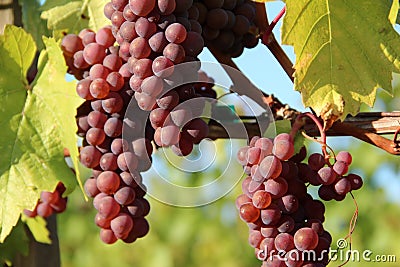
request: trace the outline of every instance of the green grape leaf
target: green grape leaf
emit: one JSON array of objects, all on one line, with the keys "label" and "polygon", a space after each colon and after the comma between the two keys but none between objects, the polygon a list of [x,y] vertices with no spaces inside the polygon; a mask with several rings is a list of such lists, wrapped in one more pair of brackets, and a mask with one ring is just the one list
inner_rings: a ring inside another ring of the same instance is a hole
[{"label": "green grape leaf", "polygon": [[74,84],[65,82],[65,77],[60,71],[66,72],[66,66],[59,45],[52,39],[44,39],[47,50],[43,51],[39,58],[37,77],[30,87],[25,77],[36,52],[36,47],[32,37],[20,28],[11,25],[5,27],[4,35],[0,36],[0,97],[2,105],[0,105],[0,124],[2,128],[0,135],[0,153],[2,157],[0,165],[0,243],[4,241],[18,221],[23,209],[33,209],[42,191],[53,191],[60,180],[65,184],[69,192],[76,186],[75,176],[64,160],[64,148],[68,148],[76,163],[77,153],[75,133],[76,127],[74,116],[80,99],[75,95]]},{"label": "green grape leaf", "polygon": [[49,29],[53,30],[55,36],[60,38],[66,33],[73,33],[78,34],[83,28],[89,28],[95,31],[104,26],[110,23],[104,15],[103,12],[103,7],[109,1],[103,0],[87,0],[83,1],[74,1],[63,4],[65,2],[60,0],[60,5],[54,6],[50,5],[51,8],[42,12],[41,17],[47,20],[47,25]]},{"label": "green grape leaf", "polygon": [[40,18],[40,13],[39,11],[41,6],[39,0],[19,0],[19,4],[21,5],[22,11],[22,19],[25,30],[32,35],[34,39],[39,50],[43,49],[43,45],[42,38],[43,35],[47,36],[51,34],[50,33],[47,28],[46,23],[43,19]]},{"label": "green grape leaf", "polygon": [[399,72],[400,38],[388,19],[388,15],[391,7],[390,1],[370,1],[366,0],[354,1],[349,0],[341,1],[317,0],[313,1],[303,0],[286,0],[287,11],[282,28],[282,40],[284,44],[292,45],[296,54],[295,73],[295,89],[301,92],[304,105],[312,108],[326,121],[330,122],[343,118],[348,114],[355,115],[359,110],[361,102],[373,106],[378,88],[382,88],[390,93],[392,89],[392,72]]},{"label": "green grape leaf", "polygon": [[20,220],[15,227],[10,235],[5,239],[4,243],[0,243],[0,263],[8,262],[12,262],[18,254],[27,255],[29,250],[29,240],[24,229],[24,225]]},{"label": "green grape leaf", "polygon": [[37,216],[33,218],[27,217],[26,215],[22,215],[21,217],[21,221],[25,223],[29,228],[29,229],[33,236],[36,241],[42,243],[47,244],[51,244],[50,233],[48,229],[47,228],[47,224],[45,219],[39,216]]}]

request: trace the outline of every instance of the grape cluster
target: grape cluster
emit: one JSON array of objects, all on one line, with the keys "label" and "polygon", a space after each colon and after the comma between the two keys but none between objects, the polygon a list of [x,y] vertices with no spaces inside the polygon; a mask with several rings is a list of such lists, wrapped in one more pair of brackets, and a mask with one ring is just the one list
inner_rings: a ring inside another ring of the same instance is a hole
[{"label": "grape cluster", "polygon": [[60,182],[57,186],[54,192],[49,192],[45,191],[41,192],[40,198],[37,203],[33,211],[25,209],[24,212],[25,215],[32,218],[38,216],[42,216],[40,217],[46,218],[56,213],[61,213],[65,211],[67,203],[67,197],[62,196],[66,189],[64,185]]},{"label": "grape cluster", "polygon": [[[104,6],[104,14],[111,21],[111,25],[103,27],[97,32],[85,29],[78,34],[68,34],[63,39],[61,45],[69,70],[78,80],[76,91],[86,101],[78,110],[77,122],[79,135],[84,138],[79,160],[83,165],[93,170],[92,177],[85,182],[85,190],[88,196],[94,198],[93,204],[97,211],[95,222],[100,228],[100,239],[109,245],[120,239],[125,242],[130,243],[143,236],[149,231],[149,225],[145,218],[150,209],[148,201],[144,198],[146,190],[140,173],[149,169],[152,161],[153,143],[160,147],[170,146],[177,155],[188,155],[197,144],[208,135],[208,125],[200,117],[204,107],[204,100],[189,101],[202,97],[216,98],[216,92],[212,90],[213,82],[205,73],[199,71],[198,55],[205,45],[201,34],[191,30],[186,14],[192,5],[192,1],[159,1],[149,0],[141,1],[113,0]],[[178,68],[178,63],[193,62],[188,67]],[[183,81],[201,81],[185,83]]]},{"label": "grape cluster", "polygon": [[[258,43],[258,39],[255,34],[251,29],[255,28],[254,21],[256,14],[256,10],[254,2],[246,0],[205,0],[203,1],[194,1],[193,5],[189,10],[189,19],[191,19],[191,23],[196,24],[195,29],[199,31],[202,35],[204,37],[206,46],[212,46],[224,53],[229,54],[233,57],[239,57],[243,52],[244,48],[254,48]],[[200,28],[197,24],[201,24]]]},{"label": "grape cluster", "polygon": [[[326,266],[329,260],[328,253],[332,240],[331,235],[323,227],[325,208],[324,203],[307,193],[307,184],[322,185],[319,192],[323,200],[337,199],[342,200],[347,193],[360,188],[363,180],[355,174],[344,176],[351,161],[351,155],[346,152],[340,152],[336,157],[336,162],[332,165],[320,154],[312,154],[308,159],[308,164],[301,162],[305,160],[307,152],[304,146],[295,156],[292,136],[286,133],[277,135],[273,140],[267,138],[253,137],[248,146],[239,149],[237,157],[248,176],[242,182],[243,194],[237,197],[236,204],[241,219],[247,223],[249,228],[249,244],[254,247],[257,258],[263,261],[263,266]],[[328,189],[329,185],[329,199],[327,195]],[[347,182],[341,182],[344,178]],[[341,185],[348,182],[346,186]]]}]

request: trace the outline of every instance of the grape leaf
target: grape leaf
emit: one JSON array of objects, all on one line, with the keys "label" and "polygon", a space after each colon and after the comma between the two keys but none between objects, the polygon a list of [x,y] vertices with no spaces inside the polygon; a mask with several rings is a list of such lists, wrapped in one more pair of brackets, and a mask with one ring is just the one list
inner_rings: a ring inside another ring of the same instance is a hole
[{"label": "grape leaf", "polygon": [[49,29],[53,30],[55,36],[62,37],[62,33],[78,33],[85,28],[89,28],[95,31],[104,26],[110,24],[110,23],[103,13],[104,5],[109,1],[105,0],[86,0],[82,1],[74,1],[63,4],[64,0],[59,2],[60,5],[54,6],[50,5],[51,8],[42,12],[41,16],[43,19],[47,19],[47,24]]},{"label": "grape leaf", "polygon": [[[10,235],[5,239],[4,243],[0,243],[0,263],[9,262],[13,261],[17,254],[27,255],[29,250],[29,240],[24,229],[24,225],[20,220],[15,227]],[[8,266],[7,264],[3,266]]]},{"label": "grape leaf", "polygon": [[392,89],[392,72],[399,72],[400,39],[387,18],[391,7],[390,1],[374,1],[362,0],[358,1],[296,0],[286,0],[287,11],[282,28],[282,43],[294,46],[296,57],[295,70],[295,89],[302,93],[303,102],[307,107],[311,107],[327,121],[331,122],[339,118],[343,119],[348,114],[356,114],[362,102],[370,106],[374,104],[377,89],[382,88],[390,93]]},{"label": "grape leaf", "polygon": [[8,24],[5,28],[4,35],[0,36],[0,97],[2,105],[0,105],[0,124],[2,129],[1,133],[0,152],[2,158],[0,165],[0,243],[4,241],[18,221],[23,209],[33,209],[42,191],[53,191],[60,180],[65,184],[69,192],[73,189],[76,184],[75,177],[65,162],[63,154],[64,146],[69,149],[74,158],[77,158],[76,137],[75,139],[76,126],[74,115],[80,102],[74,91],[74,83],[67,83],[61,71],[66,72],[66,67],[59,45],[52,39],[43,39],[47,49],[40,54],[37,77],[30,87],[26,78],[27,71],[33,60],[36,51],[36,47],[32,37],[22,29]]},{"label": "grape leaf", "polygon": [[31,233],[35,240],[38,242],[46,244],[51,244],[50,233],[47,227],[47,224],[45,219],[39,216],[33,217],[35,218],[27,217],[24,213],[21,217],[21,221],[25,223],[28,226]]},{"label": "grape leaf", "polygon": [[46,26],[46,22],[40,18],[39,10],[41,5],[39,0],[19,0],[19,4],[21,5],[22,11],[22,19],[25,30],[32,35],[34,39],[39,50],[43,49],[43,45],[42,38],[43,35],[47,36],[50,34]]}]

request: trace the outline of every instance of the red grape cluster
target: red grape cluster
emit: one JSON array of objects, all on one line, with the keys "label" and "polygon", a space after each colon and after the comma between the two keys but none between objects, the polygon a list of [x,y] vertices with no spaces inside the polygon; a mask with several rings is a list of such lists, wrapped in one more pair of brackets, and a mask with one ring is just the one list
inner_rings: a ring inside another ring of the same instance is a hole
[{"label": "red grape cluster", "polygon": [[[256,11],[254,2],[245,0],[206,0],[202,1],[194,1],[193,5],[189,10],[189,18],[198,22],[192,22],[196,25],[195,29],[201,33],[205,40],[206,45],[215,47],[218,50],[231,55],[233,57],[237,57],[241,55],[245,47],[248,48],[254,48],[258,43],[258,39],[251,29],[254,25],[254,20],[256,15]],[[200,28],[197,24],[201,24]]]},{"label": "red grape cluster", "polygon": [[[279,134],[272,140],[268,138],[253,137],[249,145],[240,149],[237,156],[248,177],[243,180],[242,186],[243,194],[236,199],[236,206],[239,211],[240,218],[249,225],[249,244],[255,248],[256,257],[264,262],[262,266],[286,266],[290,267],[305,266],[326,266],[328,262],[328,253],[332,240],[331,236],[323,227],[325,208],[324,204],[307,193],[307,184],[330,186],[335,194],[335,199],[342,199],[347,192],[361,187],[362,181],[357,175],[342,176],[347,172],[347,167],[351,162],[350,154],[343,152],[338,153],[335,164],[331,167],[323,167],[329,164],[321,154],[314,154],[309,157],[308,164],[302,162],[306,157],[306,150],[304,146],[298,154],[294,155],[294,146],[292,137],[288,134]],[[333,177],[328,177],[324,168],[328,168],[334,172]],[[341,184],[344,178],[349,183],[344,190]]]},{"label": "red grape cluster", "polygon": [[62,197],[62,196],[66,189],[64,185],[60,182],[57,186],[54,192],[49,192],[45,191],[41,192],[40,198],[37,203],[33,211],[25,209],[24,214],[32,218],[38,216],[42,216],[40,217],[46,218],[56,213],[61,213],[65,211],[67,203],[67,197]]},{"label": "red grape cluster", "polygon": [[[98,212],[94,222],[101,228],[100,235],[102,241],[108,244],[115,243],[119,238],[128,244],[148,233],[149,226],[145,218],[149,211],[149,202],[142,197],[147,193],[140,173],[151,168],[152,141],[158,146],[170,146],[177,155],[188,155],[192,150],[194,144],[198,144],[208,133],[208,125],[200,117],[204,107],[204,99],[185,105],[185,101],[201,97],[217,97],[212,89],[213,81],[206,75],[199,71],[198,54],[202,51],[204,44],[201,34],[191,30],[187,14],[193,1],[161,1],[149,0],[141,1],[113,0],[104,7],[104,15],[110,19],[112,25],[101,28],[98,33],[84,28],[78,35],[68,34],[63,38],[61,46],[70,72],[79,80],[76,89],[79,96],[87,101],[78,110],[77,122],[79,135],[84,138],[80,156],[81,163],[87,167],[93,169],[93,176],[85,182],[85,189],[88,196],[94,198],[93,203]],[[193,62],[189,67],[178,68],[178,63]]]}]

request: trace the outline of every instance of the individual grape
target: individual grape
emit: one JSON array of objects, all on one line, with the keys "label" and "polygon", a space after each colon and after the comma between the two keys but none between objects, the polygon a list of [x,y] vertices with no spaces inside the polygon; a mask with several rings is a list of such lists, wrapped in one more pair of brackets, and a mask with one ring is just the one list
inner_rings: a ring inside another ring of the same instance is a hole
[{"label": "individual grape", "polygon": [[[97,207],[98,212],[103,218],[107,219],[111,219],[118,215],[120,211],[120,205],[116,202],[114,198],[106,195],[102,197],[98,200]],[[96,196],[96,197],[100,195],[100,194]]]},{"label": "individual grape", "polygon": [[272,253],[272,252],[276,250],[274,242],[275,240],[275,238],[265,238],[261,241],[260,245],[260,249],[264,251],[262,252],[265,253],[264,258],[265,258],[269,257]]},{"label": "individual grape", "polygon": [[[99,210],[99,205],[101,201],[104,197],[108,196],[107,194],[103,193],[100,192],[100,193],[95,196],[93,200],[93,205],[96,210]],[[97,180],[96,182],[96,188],[97,186]],[[102,173],[101,171],[100,173]]]},{"label": "individual grape", "polygon": [[194,3],[193,2],[195,1],[191,0],[175,0],[176,2],[176,7],[175,12],[178,13],[182,13],[190,8]]},{"label": "individual grape", "polygon": [[114,171],[118,168],[117,163],[117,157],[112,153],[104,153],[100,160],[100,166],[102,170],[107,171]]},{"label": "individual grape", "polygon": [[276,156],[272,155],[266,157],[261,161],[260,166],[260,171],[261,175],[265,177],[267,179],[273,179],[278,178],[282,170],[282,166],[281,162]]},{"label": "individual grape", "polygon": [[173,43],[169,43],[164,49],[163,52],[163,56],[167,58],[173,62],[174,64],[178,64],[184,61],[185,57],[185,51],[182,45],[177,44]]},{"label": "individual grape", "polygon": [[179,96],[177,92],[172,90],[166,93],[162,96],[157,99],[157,104],[161,109],[170,110],[171,110],[177,106],[179,102]]},{"label": "individual grape", "polygon": [[104,125],[104,131],[108,137],[117,137],[121,135],[122,133],[122,122],[117,118],[108,118]]},{"label": "individual grape", "polygon": [[151,53],[151,49],[146,39],[142,37],[137,37],[131,42],[130,46],[129,51],[132,57],[139,59],[143,59],[149,57],[149,56]]},{"label": "individual grape", "polygon": [[318,190],[318,194],[321,199],[327,201],[329,201],[335,198],[336,197],[336,193],[334,189],[333,185],[322,185]]},{"label": "individual grape", "polygon": [[260,210],[253,206],[252,203],[246,203],[242,205],[241,204],[239,211],[240,218],[244,221],[249,223],[254,222],[259,218],[260,214]]},{"label": "individual grape", "polygon": [[78,81],[76,88],[76,91],[79,96],[84,99],[88,100],[92,100],[93,98],[93,97],[90,93],[90,85],[92,81],[88,78]]},{"label": "individual grape", "polygon": [[115,10],[117,10],[122,11],[127,4],[128,4],[128,0],[111,0],[112,6]]},{"label": "individual grape", "polygon": [[266,226],[274,225],[279,222],[279,221],[281,217],[281,212],[279,208],[279,207],[274,204],[271,204],[270,206],[265,209],[261,210],[260,215],[262,221]]},{"label": "individual grape", "polygon": [[253,179],[252,179],[249,184],[248,186],[248,190],[252,197],[254,193],[255,192],[259,190],[263,190],[264,188],[263,182],[258,182]]},{"label": "individual grape", "polygon": [[205,138],[206,138],[209,132],[208,124],[203,120],[199,118],[195,118],[187,123],[183,128],[186,133],[190,136],[191,140],[194,144],[198,144]]},{"label": "individual grape", "polygon": [[213,29],[218,30],[222,29],[227,25],[228,21],[228,16],[225,10],[224,10],[220,8],[216,8],[208,11],[206,20],[207,26]]},{"label": "individual grape", "polygon": [[166,125],[161,128],[161,143],[165,146],[170,146],[178,143],[180,138],[180,130],[178,126],[171,124],[170,125]]},{"label": "individual grape", "polygon": [[194,20],[196,20],[197,21],[199,17],[199,11],[197,7],[193,5],[187,10],[188,12],[188,18]]},{"label": "individual grape", "polygon": [[236,7],[237,1],[238,0],[224,0],[223,5],[222,7],[226,10],[232,10]]},{"label": "individual grape", "polygon": [[298,267],[303,266],[303,259],[302,255],[300,251],[296,249],[292,249],[286,253],[285,258],[286,259],[285,263],[287,267]]},{"label": "individual grape", "polygon": [[242,204],[247,203],[253,202],[252,201],[251,197],[250,199],[246,194],[243,194],[239,195],[236,199],[235,204],[237,209],[239,209]]},{"label": "individual grape", "polygon": [[235,41],[235,36],[232,31],[225,30],[221,30],[218,36],[213,42],[213,43],[216,47],[218,49],[222,51],[227,51],[234,45]]},{"label": "individual grape", "polygon": [[179,44],[183,42],[186,38],[187,34],[187,30],[186,29],[182,24],[178,23],[173,23],[168,26],[165,31],[165,37],[170,43],[174,43]]},{"label": "individual grape", "polygon": [[46,191],[42,191],[40,195],[40,201],[43,202],[51,204],[56,204],[60,199],[60,195],[57,191],[51,192]]},{"label": "individual grape", "polygon": [[158,8],[159,10],[162,15],[169,15],[173,13],[176,7],[176,1],[174,0],[158,0]]},{"label": "individual grape", "polygon": [[139,17],[135,23],[135,30],[138,35],[146,40],[150,38],[152,35],[156,33],[157,27],[155,23],[153,22],[151,22],[147,19],[143,17]]},{"label": "individual grape", "polygon": [[89,76],[91,80],[94,80],[98,78],[106,79],[109,73],[109,70],[101,64],[96,64],[91,67],[89,72]]},{"label": "individual grape", "polygon": [[114,54],[110,54],[106,56],[103,61],[103,66],[111,71],[113,71],[115,72],[119,70],[122,65],[122,61],[120,57],[118,55]]},{"label": "individual grape", "polygon": [[109,2],[105,4],[104,8],[103,12],[104,10],[104,14],[106,18],[111,19],[111,17],[115,10],[111,2]]},{"label": "individual grape", "polygon": [[330,184],[334,183],[337,177],[337,176],[334,170],[330,167],[322,167],[318,172],[319,177],[322,183],[322,184],[326,185],[330,185]]},{"label": "individual grape", "polygon": [[87,131],[86,136],[86,140],[90,145],[95,146],[99,145],[104,142],[105,138],[106,137],[103,129],[99,128],[91,128]]},{"label": "individual grape", "polygon": [[239,149],[237,153],[237,159],[239,163],[243,166],[246,166],[247,164],[247,150],[250,148],[248,147],[243,147]]},{"label": "individual grape", "polygon": [[350,165],[352,162],[352,157],[350,153],[346,151],[340,151],[336,156],[336,161],[342,161],[346,163],[348,164],[346,165]]},{"label": "individual grape", "polygon": [[205,5],[209,10],[212,9],[221,8],[223,6],[224,0],[204,0],[203,2]]},{"label": "individual grape", "polygon": [[267,191],[261,190],[254,192],[252,199],[252,202],[255,207],[259,209],[264,209],[268,207],[271,203],[272,199],[270,194]]},{"label": "individual grape", "polygon": [[106,55],[105,47],[99,44],[95,43],[91,43],[87,45],[86,45],[83,50],[83,56],[85,60],[88,64],[93,65],[99,63],[101,63],[104,59]]},{"label": "individual grape", "polygon": [[88,124],[92,127],[97,128],[102,128],[107,120],[107,116],[103,113],[99,111],[91,111],[88,115],[87,120]]},{"label": "individual grape", "polygon": [[129,6],[135,15],[140,16],[146,16],[152,11],[156,4],[156,0],[129,0]]},{"label": "individual grape", "polygon": [[64,53],[66,56],[71,57],[77,52],[84,49],[81,38],[78,36],[74,34],[67,34],[67,35],[63,37],[61,44],[61,48]]},{"label": "individual grape", "polygon": [[260,148],[256,147],[252,147],[247,150],[247,160],[248,164],[252,165],[257,164],[259,163],[262,158],[262,152]]},{"label": "individual grape", "polygon": [[88,31],[81,35],[83,36],[81,37],[83,45],[86,46],[91,43],[95,43],[96,41],[95,39],[96,33],[92,31]]},{"label": "individual grape", "polygon": [[[186,123],[192,119],[193,115],[191,111],[192,110],[187,107],[178,107],[176,108],[170,112],[168,120],[169,118],[176,126],[181,127],[186,124]],[[189,134],[188,138],[191,139],[191,137]]]},{"label": "individual grape", "polygon": [[260,244],[263,239],[263,236],[262,236],[260,231],[254,230],[250,230],[249,235],[248,241],[250,245],[251,246],[255,248],[259,247]]},{"label": "individual grape", "polygon": [[112,72],[107,76],[106,80],[109,85],[110,89],[110,91],[120,91],[124,85],[124,81],[125,83],[123,76],[118,72]]},{"label": "individual grape", "polygon": [[110,90],[110,89],[109,85],[106,80],[101,78],[96,78],[98,79],[93,80],[90,85],[90,93],[94,98],[101,99],[105,98],[108,94]]},{"label": "individual grape", "polygon": [[90,178],[85,181],[84,188],[86,195],[92,198],[94,198],[97,194],[101,193],[100,192],[97,187],[97,183],[95,178]]},{"label": "individual grape", "polygon": [[264,151],[262,152],[266,155],[270,155],[272,153],[273,143],[270,138],[258,138],[254,145],[256,147],[258,147]]},{"label": "individual grape", "polygon": [[318,236],[316,232],[311,228],[307,227],[300,228],[302,229],[297,230],[295,234],[294,235],[294,243],[297,249],[301,251],[310,250],[311,250],[315,249],[318,243]]},{"label": "individual grape", "polygon": [[273,199],[277,199],[283,196],[287,193],[288,188],[288,184],[285,179],[281,178],[283,177],[279,177],[275,179],[269,179],[264,183],[265,187],[265,191],[269,192],[272,198]]},{"label": "individual grape", "polygon": [[351,184],[351,190],[357,190],[361,188],[363,184],[363,180],[362,179],[359,175],[353,174],[349,174],[347,177]]},{"label": "individual grape", "polygon": [[136,92],[135,94],[135,98],[138,104],[139,108],[143,110],[148,111],[152,110],[155,104],[156,104],[156,100],[155,97],[148,95],[148,94]]},{"label": "individual grape", "polygon": [[257,37],[252,33],[245,33],[243,37],[242,44],[243,42],[244,47],[249,48],[249,49],[253,48],[257,46],[259,41],[259,38]]},{"label": "individual grape", "polygon": [[113,140],[111,144],[111,150],[113,154],[118,156],[120,154],[124,152],[128,151],[129,147],[128,142],[124,139],[121,138],[117,138]]},{"label": "individual grape", "polygon": [[296,196],[289,194],[277,199],[276,203],[281,210],[284,214],[291,214],[297,211],[299,207],[299,202]]},{"label": "individual grape", "polygon": [[104,111],[110,114],[119,112],[123,109],[124,103],[122,98],[119,93],[114,92],[110,92],[107,97],[102,100],[102,107]]},{"label": "individual grape", "polygon": [[351,183],[347,178],[340,178],[334,185],[334,189],[337,194],[343,196],[350,192],[352,188]]},{"label": "individual grape", "polygon": [[101,228],[100,231],[100,238],[103,243],[108,244],[112,244],[116,242],[118,240],[111,229],[107,229]]},{"label": "individual grape", "polygon": [[45,202],[42,202],[37,205],[37,210],[36,208],[37,215],[42,216],[40,217],[46,218],[53,214],[53,210],[49,203]]},{"label": "individual grape", "polygon": [[121,213],[113,219],[112,218],[111,223],[110,225],[113,232],[117,238],[122,239],[126,238],[132,229],[134,225],[133,220],[128,214],[124,213]]},{"label": "individual grape", "polygon": [[80,152],[80,162],[85,166],[88,168],[94,168],[98,166],[102,155],[100,151],[93,146],[84,146]]},{"label": "individual grape", "polygon": [[73,64],[75,68],[80,69],[86,69],[90,66],[85,60],[83,55],[83,51],[81,50],[82,51],[77,51],[73,56]]},{"label": "individual grape", "polygon": [[296,223],[292,217],[288,215],[283,215],[280,220],[277,224],[276,226],[279,232],[282,233],[287,233],[291,232],[295,229],[296,225]]},{"label": "individual grape", "polygon": [[242,36],[248,32],[250,28],[250,24],[249,19],[242,15],[236,15],[235,21],[234,25],[232,29],[233,33],[239,36]]},{"label": "individual grape", "polygon": [[153,75],[152,68],[153,61],[152,60],[147,58],[143,58],[136,61],[133,66],[132,73],[136,76],[142,79],[143,79],[152,75]]},{"label": "individual grape", "polygon": [[133,188],[139,186],[137,185],[142,183],[142,177],[139,172],[135,170],[131,170],[130,172],[121,172],[120,175],[121,180],[125,185],[130,187]]},{"label": "individual grape", "polygon": [[148,159],[151,155],[153,151],[153,148],[150,140],[145,138],[139,138],[133,141],[132,140],[132,145],[133,151],[138,158],[144,160],[144,159]]},{"label": "individual grape", "polygon": [[134,153],[130,152],[125,152],[123,153],[122,153],[118,156],[117,161],[118,167],[123,171],[127,171],[132,170],[132,171],[136,169],[138,165],[138,159],[136,155]]},{"label": "individual grape", "polygon": [[333,166],[333,170],[340,176],[345,175],[348,171],[348,164],[346,162],[342,161],[336,161]]},{"label": "individual grape", "polygon": [[323,226],[321,221],[317,219],[310,219],[309,221],[308,219],[305,225],[305,226],[311,228],[320,236],[323,234],[324,230]]},{"label": "individual grape", "polygon": [[163,80],[160,78],[154,75],[146,78],[145,78],[141,84],[141,91],[146,94],[151,96],[156,97],[162,92],[163,88]]},{"label": "individual grape", "polygon": [[152,51],[159,53],[162,53],[165,47],[168,43],[167,38],[166,40],[164,32],[157,32],[150,37],[148,41],[150,47]]},{"label": "individual grape", "polygon": [[111,220],[110,218],[106,218],[102,217],[99,213],[97,213],[94,220],[96,225],[101,228],[109,229],[110,228],[110,224]]},{"label": "individual grape", "polygon": [[315,171],[317,171],[321,169],[325,164],[326,163],[325,160],[324,156],[318,153],[314,153],[310,155],[308,159],[308,164],[311,169]]},{"label": "individual grape", "polygon": [[246,16],[249,20],[253,20],[255,16],[256,11],[255,10],[255,6],[249,3],[249,2],[245,2],[247,3],[240,4],[239,3],[235,9],[235,13],[238,14]]},{"label": "individual grape", "polygon": [[164,56],[158,56],[153,62],[152,66],[152,70],[156,76],[157,76],[161,78],[166,78],[172,75],[174,71],[174,64],[171,60]]},{"label": "individual grape", "polygon": [[104,47],[109,47],[113,45],[115,41],[115,39],[113,35],[111,30],[111,26],[106,26],[101,28],[97,31],[95,38],[96,42],[96,43]]},{"label": "individual grape", "polygon": [[274,244],[276,249],[280,251],[285,251],[287,252],[293,249],[294,249],[295,245],[294,244],[294,239],[292,235],[288,233],[280,233],[275,237]]},{"label": "individual grape", "polygon": [[126,5],[123,10],[123,16],[126,21],[133,22],[137,20],[138,16],[134,14],[132,10],[131,10],[129,5]]},{"label": "individual grape", "polygon": [[169,111],[165,109],[159,108],[158,108],[151,111],[149,117],[152,127],[155,129],[162,126],[163,125],[165,120],[169,114]]},{"label": "individual grape", "polygon": [[106,194],[111,194],[115,193],[118,190],[120,183],[119,175],[112,171],[105,171],[99,175],[96,180],[96,183],[98,190]]},{"label": "individual grape", "polygon": [[294,154],[294,146],[292,142],[287,140],[276,140],[275,139],[272,153],[279,159],[282,160],[287,160],[293,156]]},{"label": "individual grape", "polygon": [[145,236],[149,231],[149,225],[146,219],[142,218],[134,218],[134,234],[136,237],[137,238],[141,238]]},{"label": "individual grape", "polygon": [[279,233],[276,227],[274,226],[267,226],[265,227],[261,227],[260,231],[263,237],[270,238],[275,238]]}]

